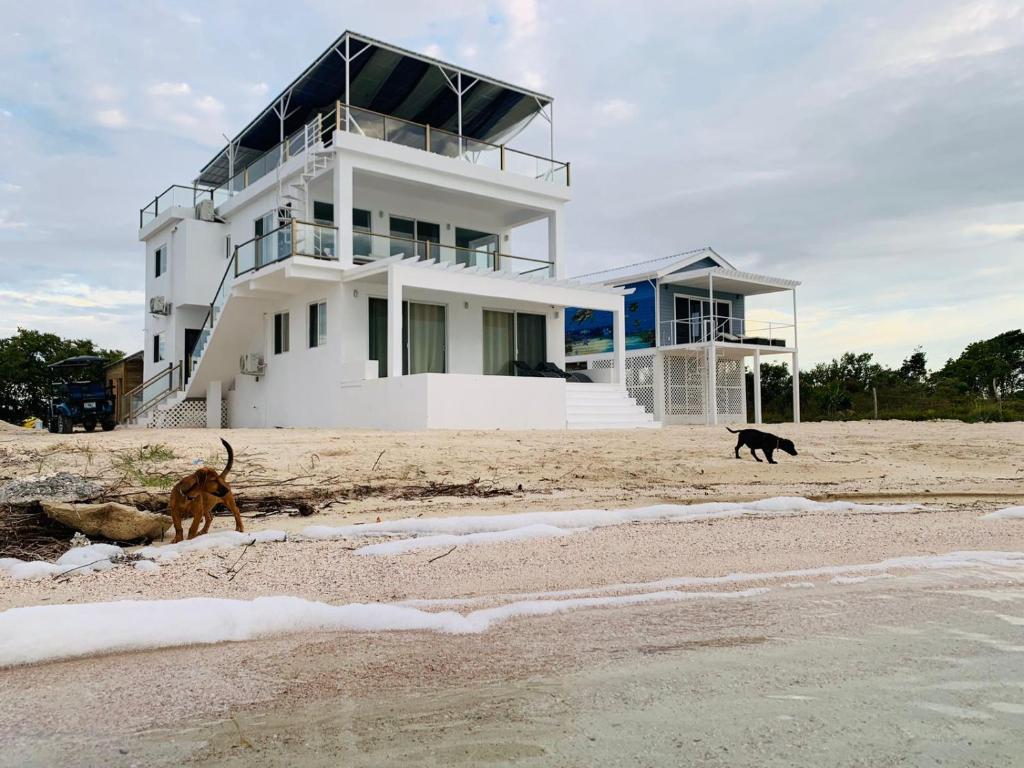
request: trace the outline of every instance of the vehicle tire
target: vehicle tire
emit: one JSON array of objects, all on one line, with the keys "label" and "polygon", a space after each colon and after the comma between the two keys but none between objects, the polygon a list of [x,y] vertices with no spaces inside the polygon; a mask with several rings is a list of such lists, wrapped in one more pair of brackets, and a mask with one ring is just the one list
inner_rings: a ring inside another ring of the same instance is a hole
[{"label": "vehicle tire", "polygon": [[59,424],[58,417],[52,416],[48,419],[47,426],[49,433],[58,433]]},{"label": "vehicle tire", "polygon": [[83,422],[83,427],[86,432],[93,432],[97,425],[96,419],[88,419]]},{"label": "vehicle tire", "polygon": [[73,432],[73,423],[70,417],[61,413],[58,417],[58,432],[65,434],[69,434]]},{"label": "vehicle tire", "polygon": [[112,419],[106,419],[101,424],[103,431],[110,431],[115,429],[116,425],[116,421]]}]

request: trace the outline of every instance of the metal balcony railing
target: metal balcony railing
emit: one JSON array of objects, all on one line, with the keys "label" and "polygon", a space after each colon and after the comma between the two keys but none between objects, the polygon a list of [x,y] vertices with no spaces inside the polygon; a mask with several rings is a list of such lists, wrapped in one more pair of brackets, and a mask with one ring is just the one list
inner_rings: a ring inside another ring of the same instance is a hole
[{"label": "metal balcony railing", "polygon": [[353,235],[353,259],[358,262],[367,262],[397,256],[405,258],[417,258],[422,261],[431,260],[436,262],[482,268],[498,272],[554,276],[554,264],[550,261],[502,253],[492,250],[466,248],[429,241],[417,240],[397,236],[378,234],[356,230]]},{"label": "metal balcony railing", "polygon": [[759,321],[738,317],[715,315],[662,321],[660,325],[660,346],[669,346],[710,342],[713,338],[716,342],[748,344],[767,346],[786,346],[786,339],[782,332],[794,329],[794,324],[774,321]]}]

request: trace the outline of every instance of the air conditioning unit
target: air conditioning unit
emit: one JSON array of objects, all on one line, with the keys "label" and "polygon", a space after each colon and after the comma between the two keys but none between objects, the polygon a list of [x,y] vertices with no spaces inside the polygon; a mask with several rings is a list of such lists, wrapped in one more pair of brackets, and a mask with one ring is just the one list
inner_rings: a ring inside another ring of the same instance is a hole
[{"label": "air conditioning unit", "polygon": [[150,302],[149,306],[151,314],[158,315],[171,315],[172,304],[166,300],[163,296],[155,296],[150,298]]},{"label": "air conditioning unit", "polygon": [[196,206],[196,218],[202,221],[212,222],[215,221],[215,208],[213,200],[209,199],[202,199]]},{"label": "air conditioning unit", "polygon": [[266,366],[263,356],[258,353],[248,353],[241,356],[239,361],[240,373],[244,375],[259,376],[264,374]]}]

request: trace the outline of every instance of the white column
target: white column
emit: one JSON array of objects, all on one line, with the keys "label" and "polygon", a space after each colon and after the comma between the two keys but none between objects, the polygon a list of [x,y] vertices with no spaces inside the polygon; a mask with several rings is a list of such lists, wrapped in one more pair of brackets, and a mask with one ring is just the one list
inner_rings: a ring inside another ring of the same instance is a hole
[{"label": "white column", "polygon": [[664,356],[662,352],[656,349],[653,352],[653,384],[654,418],[657,421],[664,421],[665,407]]},{"label": "white column", "polygon": [[554,262],[554,278],[561,279],[565,278],[564,225],[564,211],[560,208],[548,214],[548,259]]},{"label": "white column", "polygon": [[761,380],[761,371],[760,350],[755,349],[753,353],[753,393],[754,415],[754,423],[758,425],[762,424],[762,403]]},{"label": "white column", "polygon": [[799,370],[798,354],[795,350],[792,354],[792,374],[793,396],[793,419],[794,423],[800,423],[800,393]]},{"label": "white column", "polygon": [[546,331],[547,360],[564,369],[565,365],[565,313],[565,308],[557,308],[547,313]]},{"label": "white column", "polygon": [[614,367],[615,371],[614,382],[620,385],[625,385],[626,381],[625,372],[625,337],[624,304],[618,310],[613,311],[613,335]]},{"label": "white column", "polygon": [[800,423],[800,396],[798,350],[797,311],[796,288],[792,290],[793,312],[793,339],[792,370],[793,394],[793,415],[794,423]]},{"label": "white column", "polygon": [[717,425],[718,421],[717,402],[717,351],[713,342],[708,348],[707,354],[708,376],[708,404],[707,423],[711,425]]},{"label": "white column", "polygon": [[[334,216],[337,229],[337,247],[340,264],[344,267],[350,267],[353,263],[353,233],[352,220],[353,198],[353,171],[351,161],[338,149],[335,155],[334,180]],[[312,200],[307,208],[311,220]]]},{"label": "white column", "polygon": [[207,385],[206,398],[206,427],[209,429],[221,429],[221,417],[222,381],[212,381]]},{"label": "white column", "polygon": [[402,298],[403,288],[399,272],[395,267],[390,267],[387,274],[387,297],[388,377],[402,376],[403,372],[403,327]]}]

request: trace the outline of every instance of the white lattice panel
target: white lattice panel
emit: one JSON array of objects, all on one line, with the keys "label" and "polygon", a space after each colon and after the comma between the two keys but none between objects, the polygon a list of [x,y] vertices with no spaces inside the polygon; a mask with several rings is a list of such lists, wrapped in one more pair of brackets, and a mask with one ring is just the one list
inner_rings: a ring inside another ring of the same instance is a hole
[{"label": "white lattice panel", "polygon": [[[637,354],[626,354],[625,361],[626,389],[630,396],[649,413],[654,414],[654,352],[648,352]],[[614,360],[610,358],[588,360],[588,369],[611,369],[614,365]]]},{"label": "white lattice panel", "polygon": [[704,358],[697,356],[665,355],[664,360],[664,382],[665,414],[673,416],[702,416],[705,412],[704,405],[706,386]]},{"label": "white lattice panel", "polygon": [[[185,400],[166,410],[157,410],[146,425],[151,428],[206,428],[206,400]],[[221,400],[221,427],[225,428],[227,424],[227,402]]]},{"label": "white lattice panel", "polygon": [[744,363],[742,359],[726,359],[718,358],[716,368],[716,394],[717,410],[720,415],[740,417],[744,416],[745,380]]}]

